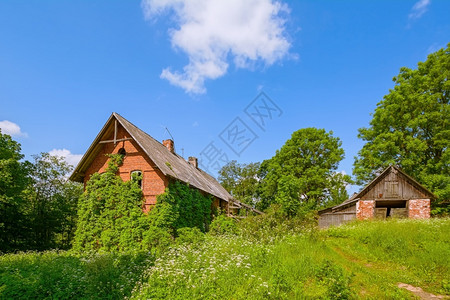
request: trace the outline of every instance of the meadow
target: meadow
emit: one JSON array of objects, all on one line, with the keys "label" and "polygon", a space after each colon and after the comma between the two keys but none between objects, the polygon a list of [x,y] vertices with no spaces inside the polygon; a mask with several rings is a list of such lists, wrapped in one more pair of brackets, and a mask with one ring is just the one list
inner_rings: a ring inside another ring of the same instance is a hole
[{"label": "meadow", "polygon": [[450,295],[450,219],[369,221],[352,223],[341,227],[319,231],[310,220],[295,219],[281,222],[275,215],[270,214],[260,217],[252,217],[239,222],[236,226],[223,222],[222,230],[216,228],[206,234],[188,229],[168,246],[153,249],[149,252],[97,253],[77,253],[73,251],[59,252],[55,251],[8,254],[0,256],[0,299],[415,299],[412,293],[398,287],[398,283],[407,283],[434,294]]}]

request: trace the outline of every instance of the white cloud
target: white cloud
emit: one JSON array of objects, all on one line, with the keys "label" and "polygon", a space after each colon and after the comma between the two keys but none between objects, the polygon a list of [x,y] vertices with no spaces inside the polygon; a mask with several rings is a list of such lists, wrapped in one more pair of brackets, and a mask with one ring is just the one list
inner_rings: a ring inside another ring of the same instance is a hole
[{"label": "white cloud", "polygon": [[410,14],[408,16],[409,19],[419,19],[427,10],[431,2],[431,0],[419,0],[419,1],[415,3],[411,10]]},{"label": "white cloud", "polygon": [[146,19],[152,19],[164,13],[172,13],[177,27],[169,29],[172,46],[186,53],[190,62],[184,67],[182,72],[172,71],[170,67],[163,69],[160,77],[168,80],[171,84],[183,88],[186,92],[199,94],[207,92],[204,86],[205,79],[216,79],[226,74],[229,66],[229,60],[232,59],[236,68],[253,68],[258,62],[268,66],[287,56],[291,45],[288,40],[285,28],[286,18],[289,13],[289,9],[287,5],[274,0],[151,0],[142,0],[142,6]]},{"label": "white cloud", "polygon": [[56,156],[64,158],[65,161],[69,164],[75,167],[77,166],[83,155],[81,154],[74,154],[70,152],[72,151],[65,149],[54,149],[50,151],[49,150],[49,154],[53,156]]},{"label": "white cloud", "polygon": [[27,134],[21,131],[21,130],[20,126],[14,123],[7,120],[3,120],[5,121],[0,121],[0,128],[2,133],[7,134],[14,137],[27,137]]}]

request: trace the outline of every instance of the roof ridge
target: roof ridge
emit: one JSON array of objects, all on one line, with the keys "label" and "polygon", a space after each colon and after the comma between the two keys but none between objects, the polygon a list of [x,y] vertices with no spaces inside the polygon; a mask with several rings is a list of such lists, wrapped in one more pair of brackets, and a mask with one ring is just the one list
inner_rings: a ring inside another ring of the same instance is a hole
[{"label": "roof ridge", "polygon": [[146,132],[141,129],[133,123],[128,120],[119,114],[114,112],[113,114],[117,115],[118,116],[124,120],[125,121],[129,123],[129,124],[137,129],[152,139],[160,144],[165,147],[163,144],[156,139],[154,138]]},{"label": "roof ridge", "polygon": [[116,118],[129,133],[139,146],[161,171],[165,176],[169,176],[181,181],[189,184],[196,188],[227,201],[233,198],[220,183],[212,176],[203,170],[192,165],[182,157],[176,153],[168,150],[167,147],[147,133],[123,117],[116,113],[112,113]]}]

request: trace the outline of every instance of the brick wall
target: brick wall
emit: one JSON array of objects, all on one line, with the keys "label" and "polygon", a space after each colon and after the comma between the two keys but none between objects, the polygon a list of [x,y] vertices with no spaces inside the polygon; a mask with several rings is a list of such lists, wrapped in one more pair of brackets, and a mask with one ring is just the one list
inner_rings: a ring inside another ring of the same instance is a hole
[{"label": "brick wall", "polygon": [[[131,179],[131,172],[138,170],[143,173],[142,188],[144,197],[143,210],[147,212],[156,204],[156,196],[163,193],[168,184],[168,180],[156,166],[133,140],[118,142],[116,146],[112,143],[104,144],[101,150],[96,156],[87,170],[84,180],[85,184],[93,173],[97,172],[101,173],[105,171],[107,167],[108,158],[105,154],[118,153],[119,149],[124,148],[127,154],[124,158],[123,163],[119,168],[119,174],[123,181],[127,181]],[[128,138],[131,136],[120,126],[118,128],[117,139]],[[106,139],[113,140],[113,133],[112,135]]]},{"label": "brick wall", "polygon": [[362,220],[373,218],[374,214],[375,201],[373,200],[365,200],[363,201],[358,201],[356,204],[356,218]]},{"label": "brick wall", "polygon": [[414,200],[409,200],[408,208],[409,212],[409,218],[418,219],[425,219],[430,218],[430,199],[412,199]]}]

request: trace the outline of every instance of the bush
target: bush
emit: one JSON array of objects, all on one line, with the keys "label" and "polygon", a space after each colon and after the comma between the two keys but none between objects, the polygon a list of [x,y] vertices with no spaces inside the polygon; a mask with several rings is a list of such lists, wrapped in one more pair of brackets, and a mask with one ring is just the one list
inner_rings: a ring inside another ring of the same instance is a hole
[{"label": "bush", "polygon": [[293,217],[287,217],[280,205],[271,205],[264,215],[252,216],[246,218],[238,222],[240,234],[250,239],[264,242],[273,241],[277,239],[282,238],[288,235],[299,233],[306,234],[310,234],[315,232],[315,225],[316,223],[314,214],[310,212],[306,213],[300,213]]},{"label": "bush", "polygon": [[144,249],[150,249],[153,253],[157,253],[169,247],[173,241],[173,238],[168,229],[155,226],[151,226],[148,230],[144,232],[143,236],[142,247]]},{"label": "bush", "polygon": [[198,228],[194,227],[192,228],[188,227],[184,227],[177,230],[177,234],[178,236],[176,240],[178,244],[186,244],[184,243],[191,244],[197,244],[205,240],[205,236]]},{"label": "bush", "polygon": [[214,235],[235,234],[238,232],[238,228],[236,224],[235,220],[222,214],[219,214],[214,220],[211,224],[209,234]]}]

